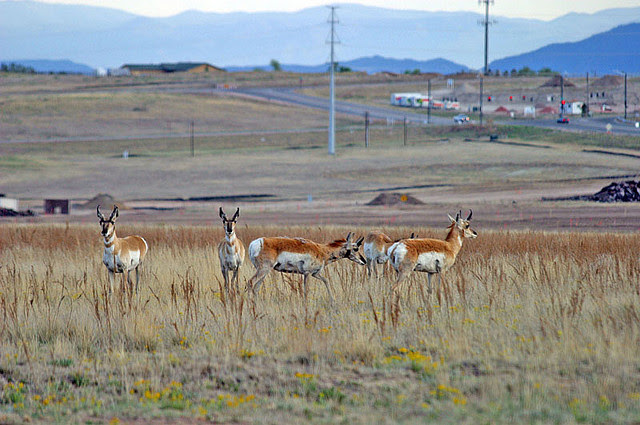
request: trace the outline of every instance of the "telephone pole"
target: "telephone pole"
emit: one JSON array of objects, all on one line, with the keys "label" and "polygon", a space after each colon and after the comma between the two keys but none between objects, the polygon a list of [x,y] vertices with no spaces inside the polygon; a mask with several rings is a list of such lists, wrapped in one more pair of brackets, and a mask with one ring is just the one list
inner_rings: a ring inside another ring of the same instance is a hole
[{"label": "telephone pole", "polygon": [[335,60],[334,47],[338,42],[335,32],[335,25],[339,22],[335,14],[335,10],[338,6],[328,6],[331,10],[331,14],[328,21],[331,25],[330,35],[328,43],[330,44],[330,97],[329,120],[328,151],[330,155],[335,155],[335,103],[334,82]]},{"label": "telephone pole", "polygon": [[495,22],[489,20],[489,5],[494,3],[494,0],[479,0],[479,4],[485,4],[485,18],[480,23],[485,26],[484,47],[484,75],[488,75],[489,70],[488,67],[488,38],[489,26]]}]

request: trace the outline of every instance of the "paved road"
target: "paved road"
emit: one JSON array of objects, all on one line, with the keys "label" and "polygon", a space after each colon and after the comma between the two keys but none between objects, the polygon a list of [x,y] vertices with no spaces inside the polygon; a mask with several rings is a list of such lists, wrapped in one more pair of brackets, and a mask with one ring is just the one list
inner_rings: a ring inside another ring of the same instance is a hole
[{"label": "paved road", "polygon": [[640,136],[640,129],[629,123],[625,123],[619,120],[615,117],[603,117],[591,118],[569,117],[570,121],[568,124],[558,124],[555,119],[527,120],[520,120],[502,121],[501,123],[513,125],[524,125],[545,128],[563,131],[582,132],[592,132],[605,133],[608,131],[607,124],[611,125],[611,134]]},{"label": "paved road", "polygon": [[[631,124],[621,122],[614,117],[583,118],[570,117],[570,124],[558,124],[555,119],[527,120],[505,120],[504,124],[532,126],[572,132],[607,132],[607,124],[611,124],[611,133],[640,136],[640,128],[636,128]],[[406,117],[409,122],[414,123],[425,124],[427,119],[426,114],[414,112],[407,108],[390,108],[364,105],[336,100],[335,106],[336,112],[345,114],[361,116],[367,111],[372,118],[401,121]],[[330,103],[328,99],[296,93],[293,88],[246,88],[234,90],[236,92],[265,99],[284,102],[328,111]],[[453,125],[451,118],[436,117],[431,115],[431,123],[437,125]]]},{"label": "paved road", "polygon": [[[417,113],[408,108],[389,108],[374,106],[364,105],[342,101],[335,101],[335,112],[350,115],[364,116],[365,112],[369,112],[371,119],[381,119],[401,121],[406,117],[408,122],[413,123],[427,124],[427,117],[426,113]],[[242,88],[233,90],[238,93],[270,100],[284,102],[329,111],[329,99],[296,93],[293,88]],[[440,125],[451,125],[453,122],[451,118],[436,117],[432,115],[430,123]]]}]

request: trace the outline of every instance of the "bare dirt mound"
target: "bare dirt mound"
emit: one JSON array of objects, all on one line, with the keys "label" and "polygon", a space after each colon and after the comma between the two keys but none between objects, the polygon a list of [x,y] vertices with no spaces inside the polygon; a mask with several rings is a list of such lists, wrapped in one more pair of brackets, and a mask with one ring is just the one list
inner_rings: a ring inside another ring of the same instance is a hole
[{"label": "bare dirt mound", "polygon": [[[540,86],[541,88],[544,87],[560,87],[562,84],[560,75],[555,75]],[[565,78],[563,83],[565,87],[575,87],[575,84]]]},{"label": "bare dirt mound", "polygon": [[119,209],[127,209],[126,205],[122,202],[117,200],[112,196],[108,194],[99,194],[86,202],[81,204],[74,205],[74,207],[81,209],[95,209],[99,205],[102,211],[112,210],[114,205],[118,205]]},{"label": "bare dirt mound", "polygon": [[409,194],[394,192],[386,192],[382,193],[365,205],[377,206],[382,205],[396,205],[400,204],[411,205],[421,205],[425,203]]},{"label": "bare dirt mound", "polygon": [[624,81],[623,77],[614,75],[606,75],[596,80],[592,83],[592,87],[598,88],[609,87],[616,87],[622,85]]}]

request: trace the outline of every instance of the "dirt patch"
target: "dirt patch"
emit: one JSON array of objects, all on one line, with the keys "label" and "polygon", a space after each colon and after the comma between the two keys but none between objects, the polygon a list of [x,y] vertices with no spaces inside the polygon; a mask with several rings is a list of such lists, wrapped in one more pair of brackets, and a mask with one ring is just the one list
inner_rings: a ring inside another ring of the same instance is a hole
[{"label": "dirt patch", "polygon": [[397,205],[401,204],[414,205],[421,205],[425,203],[409,194],[394,192],[386,192],[381,194],[365,205],[375,206],[384,205]]},{"label": "dirt patch", "polygon": [[119,209],[124,210],[128,209],[124,202],[118,201],[112,196],[108,194],[99,194],[82,204],[75,204],[73,208],[84,209],[96,209],[99,205],[102,210],[112,210],[113,206],[117,204]]}]

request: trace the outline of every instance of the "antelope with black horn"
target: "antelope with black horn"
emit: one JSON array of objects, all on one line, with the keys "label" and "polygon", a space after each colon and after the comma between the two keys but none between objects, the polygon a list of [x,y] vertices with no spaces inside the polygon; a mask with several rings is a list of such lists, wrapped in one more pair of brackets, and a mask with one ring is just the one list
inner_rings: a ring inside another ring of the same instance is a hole
[{"label": "antelope with black horn", "polygon": [[243,262],[245,257],[245,247],[235,233],[235,228],[240,211],[238,207],[232,218],[228,219],[221,206],[218,212],[222,220],[225,233],[225,239],[218,244],[218,253],[224,281],[225,290],[228,294],[229,288],[229,272],[233,273],[232,279],[235,283],[237,294],[238,290],[238,275],[239,269]]},{"label": "antelope with black horn", "polygon": [[274,237],[264,237],[253,240],[249,246],[249,257],[256,270],[255,275],[248,281],[247,288],[252,290],[255,295],[266,276],[272,269],[280,272],[302,274],[304,277],[303,286],[305,302],[307,298],[307,283],[310,275],[321,281],[325,284],[331,302],[334,302],[328,280],[320,274],[326,265],[344,258],[348,259],[360,265],[365,265],[366,261],[358,251],[363,241],[363,236],[353,243],[352,239],[353,235],[350,231],[345,239],[339,239],[327,244],[318,243],[304,238]]},{"label": "antelope with black horn", "polygon": [[454,218],[448,215],[450,221],[449,230],[445,240],[433,239],[404,239],[393,244],[387,252],[392,266],[397,272],[397,279],[392,288],[393,292],[397,294],[398,287],[412,271],[427,272],[428,292],[432,293],[431,278],[434,273],[439,275],[450,268],[455,262],[457,256],[461,249],[465,238],[475,239],[478,233],[469,226],[472,218],[472,210],[465,220],[461,216],[460,210]]},{"label": "antelope with black horn", "polygon": [[117,205],[114,206],[110,216],[107,220],[102,213],[98,204],[97,209],[97,216],[100,220],[101,232],[104,242],[103,263],[107,268],[109,275],[110,286],[109,293],[113,292],[115,273],[127,273],[127,280],[131,291],[133,291],[133,286],[130,274],[131,270],[135,270],[136,278],[135,290],[137,294],[139,289],[140,273],[140,267],[148,250],[148,245],[144,238],[136,235],[118,238],[116,234],[115,224],[119,215],[119,211]]}]

